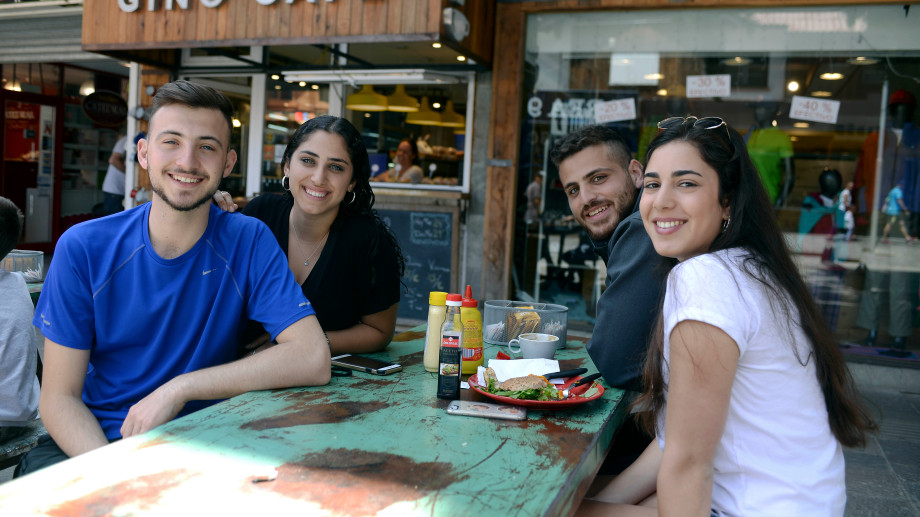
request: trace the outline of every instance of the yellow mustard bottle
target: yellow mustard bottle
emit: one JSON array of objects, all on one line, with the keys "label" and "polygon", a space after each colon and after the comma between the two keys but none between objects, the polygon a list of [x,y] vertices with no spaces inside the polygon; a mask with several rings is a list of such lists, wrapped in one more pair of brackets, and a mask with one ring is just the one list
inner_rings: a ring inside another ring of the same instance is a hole
[{"label": "yellow mustard bottle", "polygon": [[474,374],[483,363],[482,317],[478,307],[478,301],[472,298],[471,288],[468,284],[462,302],[460,316],[463,330],[462,339],[462,355],[461,374]]},{"label": "yellow mustard bottle", "polygon": [[432,291],[429,296],[429,307],[423,363],[426,370],[430,372],[437,372],[439,364],[439,355],[441,344],[441,328],[444,322],[446,315],[446,302],[447,292]]}]

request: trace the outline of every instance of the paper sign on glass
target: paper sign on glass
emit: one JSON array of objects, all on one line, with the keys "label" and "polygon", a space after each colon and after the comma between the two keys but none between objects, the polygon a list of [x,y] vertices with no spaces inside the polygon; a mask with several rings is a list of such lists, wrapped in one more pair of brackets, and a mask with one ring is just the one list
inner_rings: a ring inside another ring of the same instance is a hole
[{"label": "paper sign on glass", "polygon": [[687,76],[686,81],[686,97],[691,98],[714,97],[726,97],[730,96],[731,90],[731,76],[728,74],[716,74],[712,75],[696,75]]},{"label": "paper sign on glass", "polygon": [[836,124],[838,117],[840,105],[839,101],[800,96],[793,96],[789,114],[789,118],[834,124]]},{"label": "paper sign on glass", "polygon": [[595,121],[600,124],[603,123],[636,119],[636,114],[635,99],[631,97],[629,98],[619,99],[603,102],[599,102],[595,104]]}]

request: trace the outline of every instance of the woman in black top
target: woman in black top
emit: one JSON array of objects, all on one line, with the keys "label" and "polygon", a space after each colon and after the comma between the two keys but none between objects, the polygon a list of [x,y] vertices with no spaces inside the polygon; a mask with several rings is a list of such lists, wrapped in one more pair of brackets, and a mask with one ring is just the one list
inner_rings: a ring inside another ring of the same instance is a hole
[{"label": "woman in black top", "polygon": [[[399,299],[400,280],[404,269],[404,259],[395,236],[372,208],[375,198],[369,183],[370,167],[366,149],[360,134],[348,120],[332,116],[322,116],[307,121],[295,131],[283,154],[283,195],[269,194],[256,197],[243,208],[242,213],[258,218],[268,225],[287,256],[289,266],[307,298],[313,305],[320,323],[328,337],[333,354],[375,352],[387,347],[394,333]],[[264,334],[264,330],[250,322],[243,341],[253,348],[253,338]],[[263,337],[254,343],[265,342]]]}]

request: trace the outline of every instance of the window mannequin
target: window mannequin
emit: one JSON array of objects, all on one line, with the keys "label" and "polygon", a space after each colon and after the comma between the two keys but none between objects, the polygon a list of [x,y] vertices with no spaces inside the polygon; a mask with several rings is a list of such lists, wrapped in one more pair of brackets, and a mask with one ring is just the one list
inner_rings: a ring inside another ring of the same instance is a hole
[{"label": "window mannequin", "polygon": [[783,206],[794,183],[794,165],[792,159],[794,152],[790,137],[783,131],[773,126],[773,121],[779,112],[779,104],[775,102],[759,102],[753,104],[755,124],[746,136],[747,147],[752,160],[758,171],[772,202],[777,206]]}]

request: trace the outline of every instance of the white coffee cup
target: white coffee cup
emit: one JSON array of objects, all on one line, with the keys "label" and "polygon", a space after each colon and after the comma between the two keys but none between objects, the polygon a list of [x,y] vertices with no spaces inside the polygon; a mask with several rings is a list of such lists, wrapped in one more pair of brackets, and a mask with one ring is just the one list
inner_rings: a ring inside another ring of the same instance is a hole
[{"label": "white coffee cup", "polygon": [[[538,358],[553,359],[557,347],[559,339],[556,335],[538,333],[525,333],[516,338],[510,340],[507,346],[512,355],[518,354],[522,354],[524,359],[534,359]],[[513,344],[518,344],[518,349],[513,348]]]}]

